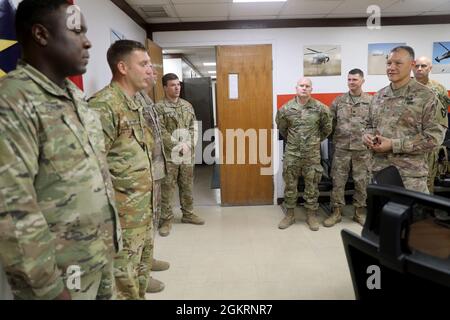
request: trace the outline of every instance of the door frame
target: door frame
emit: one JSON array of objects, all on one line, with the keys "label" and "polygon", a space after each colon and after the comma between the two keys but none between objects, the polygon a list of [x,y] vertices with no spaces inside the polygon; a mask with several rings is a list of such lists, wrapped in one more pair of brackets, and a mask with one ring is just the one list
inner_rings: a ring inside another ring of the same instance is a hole
[{"label": "door frame", "polygon": [[[276,127],[275,121],[277,109],[277,100],[278,88],[277,84],[279,81],[276,70],[278,69],[276,62],[275,55],[277,51],[277,43],[275,39],[261,39],[263,40],[241,41],[201,41],[193,43],[189,42],[162,42],[157,44],[164,49],[165,47],[176,48],[214,47],[221,46],[234,46],[257,45],[272,45],[272,68],[273,66],[272,75],[273,97],[272,106],[273,104],[273,117],[272,121],[274,130]],[[281,157],[282,155],[282,149],[280,152],[280,144],[278,139],[279,137],[275,131],[272,135],[272,152],[275,169],[279,169],[273,172],[273,186],[274,190],[273,199],[273,204],[277,206],[278,194],[279,190],[283,189],[282,169],[281,165],[282,161]],[[217,142],[218,137],[215,138]]]}]

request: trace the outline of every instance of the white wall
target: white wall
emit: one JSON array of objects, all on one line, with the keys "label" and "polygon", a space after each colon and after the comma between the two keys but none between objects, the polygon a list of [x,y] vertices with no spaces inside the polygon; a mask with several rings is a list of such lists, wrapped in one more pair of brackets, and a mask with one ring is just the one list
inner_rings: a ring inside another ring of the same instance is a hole
[{"label": "white wall", "polygon": [[75,4],[79,5],[84,15],[87,22],[88,30],[87,36],[92,43],[92,47],[90,51],[90,61],[88,66],[87,73],[83,76],[85,91],[88,97],[108,84],[111,80],[112,75],[106,60],[106,53],[111,44],[110,35],[110,30],[113,29],[121,33],[128,39],[135,40],[141,42],[145,45],[146,37],[146,32],[114,4],[108,0],[75,0]]},{"label": "white wall", "polygon": [[[245,30],[182,31],[178,32],[160,32],[154,33],[154,41],[163,48],[168,47],[208,46],[217,45],[273,44],[273,67],[274,119],[276,114],[276,99],[277,95],[294,93],[294,85],[303,72],[303,45],[340,45],[342,58],[342,76],[326,77],[313,77],[314,92],[319,93],[347,92],[346,81],[346,72],[356,67],[366,71],[368,60],[368,44],[384,42],[405,42],[414,48],[418,56],[423,55],[432,57],[432,45],[435,41],[450,41],[450,24],[440,25],[393,26],[383,27],[379,30],[369,30],[364,27],[320,28],[253,29]],[[365,91],[376,91],[387,85],[388,81],[385,75],[366,76]],[[275,193],[275,198],[283,196],[281,172],[281,167],[276,174]],[[431,76],[450,88],[450,73]],[[280,158],[277,137],[273,136],[275,160]]]},{"label": "white wall", "polygon": [[177,75],[180,81],[183,81],[182,58],[177,58],[165,59],[164,57],[163,62],[163,66],[164,74],[172,73]]},{"label": "white wall", "polygon": [[[88,97],[108,84],[111,79],[111,73],[106,58],[107,51],[111,43],[110,38],[110,30],[113,29],[121,33],[128,39],[139,41],[145,45],[146,37],[146,32],[113,3],[109,0],[74,0],[75,4],[79,5],[85,17],[88,28],[88,37],[92,44],[92,48],[90,51],[90,60],[87,72],[83,77],[85,91]],[[17,6],[22,0],[12,0],[13,5]]]}]

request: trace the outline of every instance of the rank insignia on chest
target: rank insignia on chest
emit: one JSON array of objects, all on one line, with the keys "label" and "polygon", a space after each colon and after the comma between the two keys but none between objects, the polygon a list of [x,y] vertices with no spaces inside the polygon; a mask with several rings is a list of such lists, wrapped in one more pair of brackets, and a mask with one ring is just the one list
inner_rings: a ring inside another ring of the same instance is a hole
[{"label": "rank insignia on chest", "polygon": [[405,98],[406,103],[409,105],[414,103],[414,97],[410,96],[409,96]]}]

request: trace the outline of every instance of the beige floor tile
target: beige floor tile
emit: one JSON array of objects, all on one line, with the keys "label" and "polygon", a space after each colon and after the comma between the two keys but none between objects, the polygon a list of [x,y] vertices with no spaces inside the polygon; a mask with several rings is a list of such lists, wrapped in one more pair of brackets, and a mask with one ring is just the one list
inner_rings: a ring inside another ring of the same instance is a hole
[{"label": "beige floor tile", "polygon": [[[297,223],[285,230],[278,230],[278,224],[283,216],[279,206],[237,207],[224,207],[214,206],[214,201],[207,203],[201,199],[195,202],[195,212],[207,221],[205,226],[197,226],[180,224],[181,212],[177,205],[174,211],[176,218],[170,237],[163,238],[157,235],[155,241],[155,257],[169,261],[172,267],[167,271],[152,274],[167,285],[162,293],[148,295],[148,299],[197,299],[201,300],[220,299],[354,299],[354,295],[340,233],[343,228],[359,233],[362,227],[350,221],[352,207],[346,208],[344,222],[332,228],[322,228],[317,232],[311,232],[306,225],[304,208],[296,208]],[[195,196],[203,191],[206,198],[211,198],[209,168],[201,168],[196,181]],[[321,212],[320,219],[325,219],[325,214]]]}]

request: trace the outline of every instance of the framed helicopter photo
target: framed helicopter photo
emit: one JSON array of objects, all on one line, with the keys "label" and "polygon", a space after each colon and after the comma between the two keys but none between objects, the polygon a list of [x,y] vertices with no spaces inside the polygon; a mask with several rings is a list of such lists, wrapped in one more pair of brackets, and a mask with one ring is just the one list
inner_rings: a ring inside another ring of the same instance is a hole
[{"label": "framed helicopter photo", "polygon": [[376,43],[368,45],[368,75],[386,75],[386,65],[389,53],[394,48],[401,45],[406,45],[406,43]]},{"label": "framed helicopter photo", "polygon": [[433,45],[433,64],[432,73],[437,74],[446,73],[450,73],[450,41],[446,41],[448,42],[434,42]]},{"label": "framed helicopter photo", "polygon": [[308,46],[304,46],[303,54],[304,70],[304,76],[308,77],[323,76],[337,76],[341,75],[341,46],[337,45],[310,45]]}]

